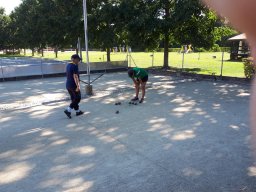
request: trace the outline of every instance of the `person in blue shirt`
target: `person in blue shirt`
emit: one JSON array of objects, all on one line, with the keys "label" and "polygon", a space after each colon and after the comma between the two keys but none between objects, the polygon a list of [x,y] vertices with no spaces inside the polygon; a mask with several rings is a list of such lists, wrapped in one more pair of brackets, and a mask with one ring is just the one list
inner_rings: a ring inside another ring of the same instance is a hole
[{"label": "person in blue shirt", "polygon": [[71,57],[72,62],[67,65],[66,70],[67,79],[66,82],[66,88],[69,94],[71,99],[71,103],[64,112],[68,117],[69,118],[71,118],[71,114],[72,110],[75,110],[76,114],[76,116],[79,116],[83,114],[85,112],[82,112],[79,108],[79,104],[81,100],[80,83],[79,74],[79,70],[78,66],[81,60],[80,56],[76,54]]}]

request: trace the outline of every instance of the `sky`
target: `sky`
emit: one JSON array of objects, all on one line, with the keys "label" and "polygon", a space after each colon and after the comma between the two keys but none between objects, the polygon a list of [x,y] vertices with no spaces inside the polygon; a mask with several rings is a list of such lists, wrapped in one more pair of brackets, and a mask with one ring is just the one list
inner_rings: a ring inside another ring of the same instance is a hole
[{"label": "sky", "polygon": [[0,0],[0,7],[1,7],[5,8],[6,14],[10,14],[13,9],[14,11],[14,8],[18,6],[21,2],[21,0]]}]

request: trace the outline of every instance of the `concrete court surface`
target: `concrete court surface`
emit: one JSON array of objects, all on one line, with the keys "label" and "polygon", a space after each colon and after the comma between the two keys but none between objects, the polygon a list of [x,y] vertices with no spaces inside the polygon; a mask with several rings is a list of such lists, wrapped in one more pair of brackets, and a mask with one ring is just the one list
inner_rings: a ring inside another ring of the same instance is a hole
[{"label": "concrete court surface", "polygon": [[[104,76],[93,85],[97,95],[82,100],[81,107],[86,113],[83,117],[74,117],[70,120],[64,116],[63,110],[69,103],[63,100],[67,97],[65,89],[65,78],[52,78],[0,83],[0,192],[6,192],[174,192],[256,192],[256,168],[251,154],[249,142],[250,136],[250,130],[248,124],[249,84],[240,84],[225,82],[201,81],[174,77],[151,75],[146,102],[138,106],[129,106],[128,101],[133,95],[132,85],[126,73],[113,73]],[[119,101],[123,102],[120,107],[113,104]],[[120,114],[114,114],[119,109]]]}]

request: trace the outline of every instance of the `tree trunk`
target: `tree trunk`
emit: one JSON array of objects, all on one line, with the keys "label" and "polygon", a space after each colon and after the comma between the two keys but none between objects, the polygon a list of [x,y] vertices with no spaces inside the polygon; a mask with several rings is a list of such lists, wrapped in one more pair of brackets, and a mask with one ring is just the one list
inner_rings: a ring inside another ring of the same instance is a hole
[{"label": "tree trunk", "polygon": [[33,52],[35,52],[33,48],[32,51],[32,55],[33,57],[35,53]]},{"label": "tree trunk", "polygon": [[165,68],[169,68],[169,33],[165,33],[164,38],[164,63],[163,67]]},{"label": "tree trunk", "polygon": [[26,48],[24,48],[24,56],[26,56]]},{"label": "tree trunk", "polygon": [[55,48],[54,52],[55,50],[55,57],[58,58],[58,48]]},{"label": "tree trunk", "polygon": [[41,56],[44,57],[44,49],[42,49],[41,52]]},{"label": "tree trunk", "polygon": [[110,48],[107,48],[107,62],[110,62],[111,60],[110,55],[111,53]]},{"label": "tree trunk", "polygon": [[[165,26],[164,33],[164,63],[163,67],[165,68],[169,68],[169,31],[168,27]],[[166,1],[165,2],[165,15],[164,17],[166,21],[167,22],[170,17],[170,3],[168,0]]]}]

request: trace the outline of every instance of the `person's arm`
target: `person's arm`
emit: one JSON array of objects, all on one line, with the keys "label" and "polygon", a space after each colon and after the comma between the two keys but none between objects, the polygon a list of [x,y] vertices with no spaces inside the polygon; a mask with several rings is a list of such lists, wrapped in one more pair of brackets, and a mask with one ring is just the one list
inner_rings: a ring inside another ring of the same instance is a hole
[{"label": "person's arm", "polygon": [[76,84],[76,88],[77,86],[76,90],[77,92],[80,91],[80,82],[78,72],[79,74],[78,70],[78,66],[76,66],[74,70],[74,72],[73,77]]},{"label": "person's arm", "polygon": [[133,81],[136,86],[137,80],[136,82],[135,78],[132,78]]},{"label": "person's arm", "polygon": [[77,87],[80,87],[80,83],[79,79],[78,74],[74,74],[73,77],[75,81]]},{"label": "person's arm", "polygon": [[77,89],[76,90],[77,92],[80,91],[80,83],[79,79],[78,74],[73,74],[73,77],[75,81]]}]

